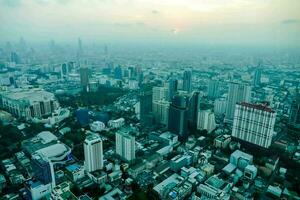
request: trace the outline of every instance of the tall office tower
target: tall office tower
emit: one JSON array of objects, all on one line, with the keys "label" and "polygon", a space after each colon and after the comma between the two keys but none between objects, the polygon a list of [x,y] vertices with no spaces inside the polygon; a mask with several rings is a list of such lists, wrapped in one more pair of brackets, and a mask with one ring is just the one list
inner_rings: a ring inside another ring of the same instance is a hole
[{"label": "tall office tower", "polygon": [[84,142],[84,157],[85,159],[84,163],[85,169],[87,172],[91,172],[102,169],[103,167],[103,146],[101,138],[97,135],[95,134],[91,134],[87,136]]},{"label": "tall office tower", "polygon": [[169,131],[178,135],[180,140],[185,140],[188,136],[187,128],[188,114],[188,97],[186,96],[175,95],[172,100],[172,102],[170,105],[169,110],[168,127]]},{"label": "tall office tower", "polygon": [[171,102],[173,98],[173,97],[176,93],[178,84],[178,82],[175,78],[171,77],[170,77],[168,81],[168,100]]},{"label": "tall office tower", "polygon": [[117,79],[122,79],[122,69],[120,65],[118,65],[114,70],[114,78]]},{"label": "tall office tower", "polygon": [[198,113],[198,112],[200,108],[200,93],[198,91],[194,91],[189,98],[188,107],[188,120],[189,128],[195,129],[197,125]]},{"label": "tall office tower", "polygon": [[251,87],[247,85],[243,84],[235,83],[230,83],[229,88],[227,103],[225,120],[227,121],[225,122],[232,122],[234,116],[235,108],[236,103],[243,102],[250,102],[251,96]]},{"label": "tall office tower", "polygon": [[142,127],[144,127],[151,126],[152,124],[152,114],[151,116],[152,108],[152,86],[150,85],[142,85],[140,91],[139,95],[140,103],[140,120]]},{"label": "tall office tower", "polygon": [[84,89],[85,91],[89,91],[89,69],[86,67],[81,67],[80,70],[80,77],[81,85]]},{"label": "tall office tower", "polygon": [[117,131],[115,135],[116,135],[116,154],[117,154],[123,159],[127,161],[131,161],[135,159],[135,136],[130,133],[131,132],[126,129],[122,129],[118,131]]},{"label": "tall office tower", "polygon": [[78,54],[81,55],[82,55],[83,51],[82,41],[81,38],[78,38]]},{"label": "tall office tower", "polygon": [[10,62],[17,64],[20,64],[21,62],[21,60],[19,56],[16,52],[11,52],[10,58]]},{"label": "tall office tower", "polygon": [[262,69],[258,68],[256,69],[255,70],[253,80],[253,85],[256,87],[260,86],[261,82],[261,70]]},{"label": "tall office tower", "polygon": [[160,100],[158,101],[154,101],[152,105],[153,107],[153,111],[155,122],[155,123],[160,124],[162,124],[166,126],[168,125],[169,109],[170,103],[168,101],[164,100]]},{"label": "tall office tower", "polygon": [[69,71],[69,65],[68,67],[67,63],[63,63],[61,66],[61,78],[64,78],[68,75]]},{"label": "tall office tower", "polygon": [[289,119],[289,123],[293,128],[300,129],[300,94],[297,88],[297,92],[296,96],[293,101],[291,105]]},{"label": "tall office tower", "polygon": [[275,121],[276,117],[276,113],[271,109],[265,105],[253,104],[243,102],[236,104],[232,133],[232,136],[241,140],[257,145],[262,147],[267,148],[271,145],[274,128]]},{"label": "tall office tower", "polygon": [[168,88],[164,87],[153,87],[152,91],[153,93],[152,100],[153,102],[163,100],[168,100]]},{"label": "tall office tower", "polygon": [[48,161],[42,156],[36,153],[37,154],[33,154],[32,157],[31,164],[33,172],[35,178],[45,185],[55,182],[54,173],[53,166],[50,165],[52,164]]},{"label": "tall office tower", "polygon": [[210,80],[208,84],[208,93],[207,95],[210,99],[214,99],[219,97],[219,81],[217,80]]},{"label": "tall office tower", "polygon": [[183,76],[183,90],[186,91],[190,93],[192,89],[192,71],[190,70],[185,70]]},{"label": "tall office tower", "polygon": [[216,128],[215,117],[214,113],[210,110],[202,110],[198,112],[198,118],[197,129],[202,130],[207,130],[208,133],[210,133]]}]

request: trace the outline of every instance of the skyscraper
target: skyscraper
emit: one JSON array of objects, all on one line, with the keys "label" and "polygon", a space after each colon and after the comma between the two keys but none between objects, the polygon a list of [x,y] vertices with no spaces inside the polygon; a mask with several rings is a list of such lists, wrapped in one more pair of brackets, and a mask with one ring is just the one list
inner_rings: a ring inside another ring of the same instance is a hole
[{"label": "skyscraper", "polygon": [[168,98],[170,102],[172,101],[173,97],[176,93],[178,84],[178,82],[175,78],[171,77],[170,77],[168,81]]},{"label": "skyscraper", "polygon": [[187,128],[188,116],[188,97],[186,96],[175,95],[172,100],[172,102],[169,108],[168,128],[170,131],[178,135],[180,139],[181,140],[185,140],[188,136]]},{"label": "skyscraper", "polygon": [[194,91],[190,96],[189,98],[188,107],[188,120],[189,128],[196,128],[197,124],[198,114],[198,112],[200,108],[200,93],[198,91]]},{"label": "skyscraper", "polygon": [[236,105],[233,124],[232,135],[234,137],[247,142],[266,148],[268,148],[271,144],[274,130],[274,126],[276,117],[276,113],[271,109],[265,105],[253,104],[243,102]]},{"label": "skyscraper", "polygon": [[122,129],[116,132],[115,136],[116,138],[116,154],[117,154],[123,159],[127,161],[131,161],[135,159],[135,137],[130,131],[125,128]]},{"label": "skyscraper", "polygon": [[210,80],[208,84],[208,91],[207,96],[212,99],[214,99],[219,97],[219,81],[217,80]]},{"label": "skyscraper", "polygon": [[96,134],[92,134],[87,136],[84,142],[84,156],[85,160],[84,162],[85,170],[88,172],[92,172],[103,168],[103,146],[101,138],[97,135]]},{"label": "skyscraper", "polygon": [[142,85],[141,87],[139,96],[140,100],[140,118],[141,124],[144,128],[145,127],[149,125],[151,126],[152,125],[151,120],[152,116],[151,118],[150,114],[152,111],[152,86],[150,85]]},{"label": "skyscraper", "polygon": [[49,162],[39,154],[33,154],[31,164],[34,175],[34,177],[44,184],[45,185],[53,182],[54,181],[52,177],[54,172],[52,171],[50,162]]},{"label": "skyscraper", "polygon": [[86,91],[90,90],[89,89],[89,69],[86,67],[81,67],[80,70],[80,77],[81,85],[84,89]]},{"label": "skyscraper", "polygon": [[114,78],[117,79],[122,79],[122,69],[120,65],[118,66],[114,69]]},{"label": "skyscraper", "polygon": [[289,119],[289,124],[295,128],[300,129],[300,95],[298,90],[297,89],[297,93],[292,103],[291,104]]},{"label": "skyscraper", "polygon": [[256,87],[260,86],[261,82],[261,70],[262,69],[258,68],[256,70],[255,68],[253,80],[253,85]]},{"label": "skyscraper", "polygon": [[153,87],[152,91],[153,93],[153,94],[152,98],[153,102],[163,100],[168,100],[168,88],[164,87]]},{"label": "skyscraper", "polygon": [[230,83],[229,88],[227,103],[225,120],[228,122],[232,122],[234,115],[235,107],[236,103],[243,102],[250,102],[251,96],[251,87],[247,85],[243,84],[235,83]]},{"label": "skyscraper", "polygon": [[183,76],[183,90],[189,92],[191,92],[192,88],[192,71],[190,70],[185,70]]},{"label": "skyscraper", "polygon": [[210,110],[202,110],[198,112],[198,116],[197,129],[202,130],[207,130],[208,133],[212,132],[216,127],[215,118],[215,117],[214,113]]}]

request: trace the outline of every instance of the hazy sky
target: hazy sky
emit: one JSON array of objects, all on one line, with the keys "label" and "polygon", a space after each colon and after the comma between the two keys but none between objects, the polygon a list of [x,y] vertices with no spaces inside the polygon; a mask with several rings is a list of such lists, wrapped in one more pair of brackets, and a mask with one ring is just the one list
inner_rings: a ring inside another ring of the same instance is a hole
[{"label": "hazy sky", "polygon": [[103,42],[126,41],[159,42],[163,41],[178,42],[193,42],[219,44],[248,44],[271,45],[300,45],[300,0],[0,0],[0,41],[17,40],[22,36],[27,40],[46,41],[53,39],[57,41],[76,41],[79,36],[84,41],[98,41]]}]

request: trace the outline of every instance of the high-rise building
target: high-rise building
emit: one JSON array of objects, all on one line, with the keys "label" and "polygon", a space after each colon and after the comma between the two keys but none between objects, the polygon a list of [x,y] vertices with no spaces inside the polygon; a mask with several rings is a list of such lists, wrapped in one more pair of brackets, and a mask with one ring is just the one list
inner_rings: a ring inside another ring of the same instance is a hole
[{"label": "high-rise building", "polygon": [[185,140],[188,136],[187,128],[188,116],[188,97],[186,96],[175,95],[172,100],[172,102],[170,105],[169,110],[168,127],[169,131],[178,135],[180,139],[181,140]]},{"label": "high-rise building", "polygon": [[163,100],[168,100],[168,88],[164,87],[153,87],[152,91],[153,93],[152,100],[153,102]]},{"label": "high-rise building", "polygon": [[51,165],[50,162],[45,159],[45,158],[38,154],[33,154],[32,157],[31,165],[33,170],[34,176],[37,179],[42,183],[45,185],[53,182],[53,174],[51,173],[54,173],[53,169],[51,169]]},{"label": "high-rise building", "polygon": [[84,166],[85,164],[85,169],[87,172],[91,172],[102,169],[103,167],[103,146],[101,138],[97,135],[95,134],[91,134],[87,136],[84,142],[84,155],[85,159]]},{"label": "high-rise building", "polygon": [[80,77],[81,85],[84,89],[84,90],[88,91],[89,83],[89,69],[86,67],[81,67],[80,70]]},{"label": "high-rise building", "polygon": [[141,124],[143,127],[150,126],[152,125],[151,120],[152,117],[150,116],[152,111],[152,86],[150,85],[142,85],[141,87],[139,96],[140,100],[140,118]]},{"label": "high-rise building", "polygon": [[253,85],[256,87],[260,86],[261,82],[261,70],[262,69],[258,68],[256,69],[255,70],[253,80]]},{"label": "high-rise building", "polygon": [[135,137],[136,136],[132,135],[131,131],[125,128],[122,129],[116,132],[115,137],[116,135],[116,154],[117,154],[123,159],[127,161],[131,161],[135,159]]},{"label": "high-rise building", "polygon": [[192,88],[192,71],[190,70],[185,70],[183,76],[183,90],[189,92],[191,92]]},{"label": "high-rise building", "polygon": [[214,102],[214,112],[216,115],[220,115],[225,114],[226,110],[227,102],[225,98],[219,98],[221,99],[216,99]]},{"label": "high-rise building", "polygon": [[117,79],[122,79],[123,78],[122,75],[122,69],[120,65],[118,65],[114,70],[114,78]]},{"label": "high-rise building", "polygon": [[61,66],[61,78],[64,78],[68,75],[69,71],[69,65],[68,67],[67,63],[63,63]]},{"label": "high-rise building", "polygon": [[196,128],[197,124],[198,114],[198,112],[200,108],[200,93],[198,91],[194,91],[190,96],[188,104],[188,120],[189,128]]},{"label": "high-rise building", "polygon": [[251,87],[247,85],[243,84],[235,83],[230,83],[229,88],[227,103],[225,120],[228,122],[232,122],[234,116],[235,108],[236,103],[245,102],[250,102],[251,96]]},{"label": "high-rise building", "polygon": [[153,105],[153,112],[155,120],[155,123],[162,124],[167,126],[168,125],[169,109],[170,103],[168,101],[164,100],[160,100],[158,101],[154,101],[152,107]]},{"label": "high-rise building", "polygon": [[178,82],[175,78],[171,77],[170,77],[168,81],[168,100],[171,102],[173,98],[173,97],[176,93],[178,84]]},{"label": "high-rise building", "polygon": [[241,140],[263,147],[268,148],[271,144],[274,131],[274,126],[276,117],[276,113],[271,109],[265,105],[253,104],[243,102],[241,103],[237,103],[236,106],[234,117],[232,133],[232,136]]},{"label": "high-rise building", "polygon": [[207,96],[212,99],[214,99],[219,97],[219,81],[217,80],[210,80],[208,84],[208,91]]},{"label": "high-rise building", "polygon": [[198,113],[198,118],[197,129],[202,130],[207,130],[208,133],[210,133],[216,128],[215,117],[214,113],[210,110],[200,110]]},{"label": "high-rise building", "polygon": [[300,94],[298,90],[297,89],[297,93],[292,103],[291,104],[289,119],[289,123],[293,128],[300,129]]}]

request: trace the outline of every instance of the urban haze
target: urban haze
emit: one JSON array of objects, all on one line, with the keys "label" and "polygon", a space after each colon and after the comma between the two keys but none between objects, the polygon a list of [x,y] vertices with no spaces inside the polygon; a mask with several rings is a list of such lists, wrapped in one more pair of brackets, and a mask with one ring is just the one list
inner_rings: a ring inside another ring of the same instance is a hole
[{"label": "urban haze", "polygon": [[165,200],[300,200],[300,0],[0,0],[0,200]]}]

